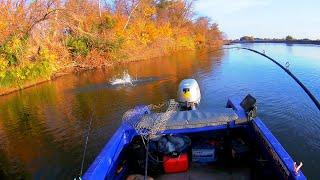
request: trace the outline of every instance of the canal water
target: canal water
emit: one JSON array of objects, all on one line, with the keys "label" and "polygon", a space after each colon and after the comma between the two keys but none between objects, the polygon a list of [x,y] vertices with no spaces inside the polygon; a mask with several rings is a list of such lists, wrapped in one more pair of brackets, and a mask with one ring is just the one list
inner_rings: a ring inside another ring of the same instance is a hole
[{"label": "canal water", "polygon": [[[112,68],[86,72],[62,77],[54,81],[49,82],[5,96],[0,97],[0,179],[72,179],[79,174],[87,130],[90,119],[94,118],[89,138],[87,153],[84,164],[85,171],[120,124],[123,113],[138,104],[158,104],[175,97],[179,81],[185,78],[195,78],[201,87],[202,97],[200,108],[213,110],[224,107],[229,97],[243,97],[249,93],[257,98],[258,111],[259,115],[291,156],[298,162],[302,161],[304,174],[311,179],[320,179],[320,114],[312,102],[299,86],[286,74],[264,57],[245,50],[230,49],[222,51],[178,54],[173,56],[119,65]],[[259,44],[233,45],[252,48],[261,51],[283,63],[289,62],[289,68],[312,92],[320,100],[320,46],[312,45]]]}]

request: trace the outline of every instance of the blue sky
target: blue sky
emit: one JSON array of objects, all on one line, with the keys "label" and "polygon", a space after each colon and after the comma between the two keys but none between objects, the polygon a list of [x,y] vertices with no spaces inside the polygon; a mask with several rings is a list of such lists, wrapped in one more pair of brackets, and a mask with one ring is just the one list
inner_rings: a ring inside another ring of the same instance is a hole
[{"label": "blue sky", "polygon": [[221,30],[226,34],[229,39],[235,39],[245,35],[252,35],[255,37],[282,38],[288,35],[291,35],[296,38],[301,38],[320,39],[320,0],[197,0],[195,3],[195,10],[198,16],[209,16],[214,22],[218,23]]}]

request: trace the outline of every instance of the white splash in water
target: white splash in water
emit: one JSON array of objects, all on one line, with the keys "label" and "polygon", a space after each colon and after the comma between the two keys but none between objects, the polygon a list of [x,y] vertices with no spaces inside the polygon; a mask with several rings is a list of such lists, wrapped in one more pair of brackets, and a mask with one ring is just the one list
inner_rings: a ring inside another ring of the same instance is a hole
[{"label": "white splash in water", "polygon": [[113,78],[110,82],[111,85],[133,85],[133,83],[135,80],[129,75],[127,71],[124,71],[121,77],[119,78],[120,77],[116,78]]}]

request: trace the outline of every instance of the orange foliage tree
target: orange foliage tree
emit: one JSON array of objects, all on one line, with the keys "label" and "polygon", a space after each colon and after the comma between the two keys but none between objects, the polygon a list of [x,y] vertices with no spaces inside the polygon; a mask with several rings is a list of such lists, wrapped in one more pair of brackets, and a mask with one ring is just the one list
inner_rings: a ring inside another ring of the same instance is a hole
[{"label": "orange foliage tree", "polygon": [[[31,79],[46,78],[63,68],[76,66],[85,67],[98,67],[114,61],[131,60],[136,60],[165,55],[177,51],[216,48],[223,44],[223,37],[217,24],[212,24],[209,18],[201,17],[194,20],[193,5],[191,0],[115,0],[111,1],[91,0],[38,0],[34,1],[22,0],[0,0],[0,88],[5,86],[20,85]],[[36,74],[32,71],[42,72]]]}]

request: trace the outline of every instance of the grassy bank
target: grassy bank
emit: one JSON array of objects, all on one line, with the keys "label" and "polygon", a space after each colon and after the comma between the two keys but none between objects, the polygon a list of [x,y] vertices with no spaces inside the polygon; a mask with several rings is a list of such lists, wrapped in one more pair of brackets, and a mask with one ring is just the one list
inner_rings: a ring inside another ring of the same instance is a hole
[{"label": "grassy bank", "polygon": [[0,8],[0,33],[1,37],[0,42],[0,94],[27,87],[53,78],[58,74],[80,69],[90,69],[126,61],[133,61],[171,54],[180,51],[192,51],[200,49],[210,49],[219,48],[223,42],[223,37],[217,24],[212,24],[208,18],[202,17],[195,18],[192,9],[192,1],[149,0],[131,1],[126,0],[108,1],[110,4],[98,3],[102,1],[81,1],[71,0],[67,1],[48,0],[29,3],[22,1],[0,1]]}]

